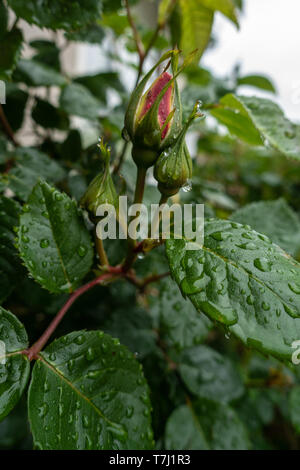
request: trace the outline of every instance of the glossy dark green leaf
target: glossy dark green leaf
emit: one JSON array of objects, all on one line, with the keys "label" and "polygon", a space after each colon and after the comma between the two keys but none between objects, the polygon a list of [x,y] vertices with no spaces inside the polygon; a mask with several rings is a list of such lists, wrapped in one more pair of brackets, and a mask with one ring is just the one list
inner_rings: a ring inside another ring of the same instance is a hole
[{"label": "glossy dark green leaf", "polygon": [[276,93],[276,90],[271,80],[268,78],[264,76],[258,75],[249,75],[242,77],[238,78],[237,83],[239,86],[244,85],[251,86],[257,88],[275,93]]},{"label": "glossy dark green leaf", "polygon": [[249,224],[255,230],[268,236],[271,240],[293,256],[296,256],[300,251],[300,219],[294,211],[289,206],[284,199],[280,199],[273,201],[262,201],[249,204],[235,212],[231,217],[231,220],[244,224]]},{"label": "glossy dark green leaf", "polygon": [[23,36],[20,30],[15,28],[5,34],[1,39],[0,69],[0,79],[5,80],[10,79],[13,71],[20,56],[22,45],[23,40]]},{"label": "glossy dark green leaf", "polygon": [[27,383],[29,376],[30,368],[28,358],[19,352],[28,347],[28,341],[27,334],[24,327],[14,315],[0,307],[0,396],[0,421],[15,407],[21,396]]},{"label": "glossy dark green leaf", "polygon": [[194,250],[186,250],[187,244],[185,240],[167,240],[166,245],[171,271],[183,294],[189,298],[198,310],[225,326],[248,346],[284,359],[291,361],[293,352],[292,343],[300,338],[300,265],[266,236],[256,232],[249,227],[234,222],[219,220],[208,220],[205,224],[204,245]]},{"label": "glossy dark green leaf", "polygon": [[293,425],[298,435],[299,433],[300,435],[300,385],[296,385],[292,390],[289,396],[289,406],[290,418]]},{"label": "glossy dark green leaf", "polygon": [[158,288],[158,293],[157,297],[153,299],[152,306],[158,309],[160,320],[160,329],[164,339],[169,344],[180,350],[193,346],[202,342],[207,336],[209,331],[212,327],[212,323],[204,315],[199,313],[191,303],[183,298],[177,285],[172,279],[168,278],[159,283]]},{"label": "glossy dark green leaf", "polygon": [[60,101],[60,105],[63,110],[69,114],[74,115],[80,116],[89,119],[98,119],[101,109],[101,105],[98,99],[93,96],[87,88],[80,84],[72,83],[64,88],[61,94]]},{"label": "glossy dark green leaf", "polygon": [[81,331],[71,333],[55,341],[41,354],[34,367],[29,393],[29,417],[35,444],[40,449],[135,449],[148,449],[152,447],[152,434],[150,422],[150,414],[151,408],[148,388],[140,366],[132,354],[116,340],[100,331]]},{"label": "glossy dark green leaf", "polygon": [[196,396],[200,398],[204,398],[214,400],[220,403],[228,403],[242,396],[244,389],[241,378],[235,367],[228,358],[207,346],[202,345],[187,349],[182,353],[179,359],[179,372],[184,382],[190,391]]},{"label": "glossy dark green leaf", "polygon": [[67,83],[66,79],[61,74],[51,67],[43,63],[40,63],[35,60],[23,59],[18,62],[17,67],[15,71],[14,76],[15,81],[23,82],[29,86],[46,86],[44,87],[56,86],[61,87]]},{"label": "glossy dark green leaf", "polygon": [[35,24],[41,28],[60,29],[67,29],[78,28],[100,17],[102,4],[102,0],[93,0],[73,1],[71,2],[67,0],[41,0],[37,3],[36,0],[8,0],[8,3],[15,12],[17,16],[23,18],[30,24]]},{"label": "glossy dark green leaf", "polygon": [[[232,94],[228,94],[220,100],[221,108],[212,109],[211,114],[225,124],[231,132],[247,142],[257,145],[262,143],[273,147],[288,157],[300,159],[300,126],[294,124],[287,119],[279,106],[270,100],[256,97],[240,96],[236,96]],[[255,135],[256,132],[262,138],[260,143],[257,137],[257,143],[249,141],[247,134]],[[243,132],[240,125],[241,121],[244,122],[244,126],[247,128],[247,132]],[[228,123],[224,117],[224,114],[230,114],[231,118]]]},{"label": "glossy dark green leaf", "polygon": [[63,179],[65,175],[65,171],[63,169],[58,163],[51,159],[45,154],[33,148],[27,148],[19,148],[15,150],[13,155],[15,158],[16,166],[11,169],[8,175],[8,186],[18,197],[26,201],[34,186],[40,177],[43,177],[50,182],[57,182]]},{"label": "glossy dark green leaf", "polygon": [[20,226],[18,238],[19,249],[24,263],[36,281],[51,292],[58,293],[72,291],[91,268],[93,257],[93,249],[91,243],[90,235],[78,210],[76,203],[65,194],[60,192],[45,182],[40,181],[34,188],[20,218]]},{"label": "glossy dark green leaf", "polygon": [[43,127],[47,129],[57,129],[64,130],[68,129],[69,125],[69,121],[68,117],[65,113],[48,102],[44,100],[37,98],[35,105],[32,110],[32,117],[36,123]]},{"label": "glossy dark green leaf", "polygon": [[0,304],[9,296],[20,279],[20,274],[23,272],[17,250],[14,245],[15,241],[15,235],[13,228],[18,226],[19,222],[19,216],[21,209],[18,203],[3,196],[0,199]]},{"label": "glossy dark green leaf", "polygon": [[32,442],[30,442],[29,432],[28,415],[27,411],[26,400],[23,396],[16,406],[9,414],[5,419],[0,422],[0,449],[3,450],[18,449],[23,448],[23,446],[28,439],[29,442],[29,449],[32,449]]},{"label": "glossy dark green leaf", "polygon": [[187,405],[182,405],[173,412],[168,421],[166,427],[165,439],[166,449],[171,450],[248,450],[250,445],[247,433],[244,426],[233,409],[228,406],[205,400],[200,401]]}]

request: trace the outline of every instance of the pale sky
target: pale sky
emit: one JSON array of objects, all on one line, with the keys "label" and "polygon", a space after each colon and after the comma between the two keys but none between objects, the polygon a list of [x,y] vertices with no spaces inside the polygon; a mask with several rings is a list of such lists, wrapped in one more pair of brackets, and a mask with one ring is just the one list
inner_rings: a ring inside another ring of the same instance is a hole
[{"label": "pale sky", "polygon": [[[210,68],[220,75],[228,73],[237,62],[241,62],[243,74],[262,73],[272,78],[278,91],[278,96],[277,100],[281,105],[289,118],[300,122],[300,0],[245,0],[245,10],[240,19],[241,27],[239,32],[232,23],[218,13],[214,26],[219,42],[217,47],[206,52],[202,61],[202,65]],[[259,94],[255,89],[242,87],[243,94]]]}]

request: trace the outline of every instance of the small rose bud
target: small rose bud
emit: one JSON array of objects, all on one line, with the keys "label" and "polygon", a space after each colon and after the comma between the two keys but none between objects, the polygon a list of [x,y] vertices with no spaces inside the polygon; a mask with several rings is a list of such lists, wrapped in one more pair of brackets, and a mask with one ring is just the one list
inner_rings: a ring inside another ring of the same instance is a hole
[{"label": "small rose bud", "polygon": [[158,183],[158,188],[162,194],[169,197],[177,193],[187,182],[192,176],[192,162],[185,140],[185,136],[188,129],[195,118],[197,117],[204,116],[200,113],[199,104],[197,102],[188,120],[174,144],[162,152],[155,164],[154,171],[154,176]]},{"label": "small rose bud", "polygon": [[97,208],[102,204],[110,204],[117,208],[118,197],[110,172],[110,150],[108,146],[101,141],[98,145],[101,151],[101,155],[100,159],[101,163],[101,171],[91,182],[85,193],[81,199],[80,204],[83,207],[90,213],[93,219],[96,217]]},{"label": "small rose bud", "polygon": [[[161,150],[169,146],[173,140],[177,138],[182,128],[182,115],[180,97],[176,81],[177,77],[188,63],[186,61],[178,71],[177,66],[178,50],[166,52],[162,57],[148,73],[133,92],[128,107],[125,117],[125,129],[133,144],[132,155],[137,166],[142,166],[146,168],[154,164]],[[172,75],[165,70],[153,83],[144,94],[144,90],[149,79],[159,65],[167,59],[171,59],[172,67]]]}]

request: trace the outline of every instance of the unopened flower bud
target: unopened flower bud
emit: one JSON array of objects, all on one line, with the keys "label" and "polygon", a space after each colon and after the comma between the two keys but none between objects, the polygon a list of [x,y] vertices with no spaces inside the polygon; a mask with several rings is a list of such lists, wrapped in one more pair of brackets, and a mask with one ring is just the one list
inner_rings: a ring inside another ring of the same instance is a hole
[{"label": "unopened flower bud", "polygon": [[109,147],[101,141],[98,145],[101,151],[101,155],[100,159],[101,165],[101,171],[91,182],[85,193],[81,199],[80,204],[83,207],[92,215],[92,218],[96,217],[98,207],[103,204],[110,204],[117,208],[118,197],[110,172],[110,151]]},{"label": "unopened flower bud", "polygon": [[199,109],[199,103],[197,103],[194,108],[188,120],[176,141],[168,148],[161,153],[155,164],[154,171],[154,176],[158,183],[158,188],[163,195],[169,197],[177,193],[187,182],[192,176],[192,162],[185,140],[185,135],[193,120],[197,117],[202,116]]}]

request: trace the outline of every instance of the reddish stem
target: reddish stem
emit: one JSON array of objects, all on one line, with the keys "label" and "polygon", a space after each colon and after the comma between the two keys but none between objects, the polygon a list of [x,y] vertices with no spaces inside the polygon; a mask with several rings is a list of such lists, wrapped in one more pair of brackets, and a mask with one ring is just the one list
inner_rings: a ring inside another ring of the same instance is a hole
[{"label": "reddish stem", "polygon": [[121,267],[110,267],[108,272],[105,273],[86,284],[80,287],[75,291],[71,295],[67,301],[42,335],[29,349],[22,352],[30,359],[28,360],[36,359],[38,354],[42,349],[49,339],[55,330],[77,298],[90,289],[96,285],[100,284],[106,280],[108,280],[117,275],[122,275],[122,271]]}]

